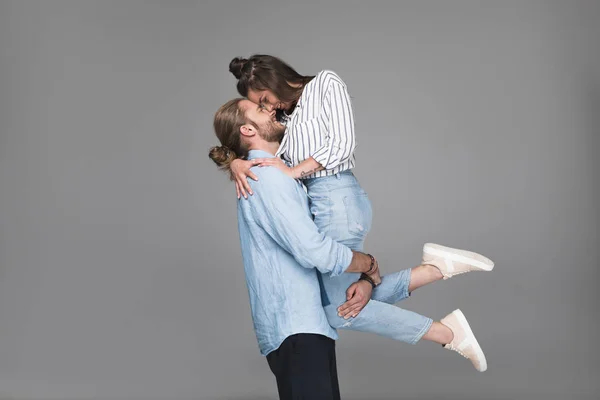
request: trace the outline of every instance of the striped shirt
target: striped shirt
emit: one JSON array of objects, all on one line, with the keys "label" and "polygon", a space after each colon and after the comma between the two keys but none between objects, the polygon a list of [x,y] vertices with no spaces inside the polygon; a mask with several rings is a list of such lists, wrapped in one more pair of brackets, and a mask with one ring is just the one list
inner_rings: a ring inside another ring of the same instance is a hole
[{"label": "striped shirt", "polygon": [[294,166],[298,164],[311,156],[326,169],[303,177],[302,179],[332,175],[342,171],[354,168],[356,142],[354,130],[354,117],[349,94],[345,84],[335,72],[325,70],[320,72],[305,86],[294,110],[290,115],[284,115],[283,122],[286,126],[286,131],[276,155],[280,156]]}]

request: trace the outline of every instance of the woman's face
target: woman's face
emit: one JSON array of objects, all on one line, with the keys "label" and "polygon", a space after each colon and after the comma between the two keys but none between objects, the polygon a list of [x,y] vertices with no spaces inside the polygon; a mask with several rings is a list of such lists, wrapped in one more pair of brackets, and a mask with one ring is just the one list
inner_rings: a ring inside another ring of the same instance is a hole
[{"label": "woman's face", "polygon": [[290,108],[291,104],[283,102],[270,90],[258,90],[248,89],[248,99],[253,102],[260,105],[264,106],[269,112],[273,110],[284,110],[286,111]]}]

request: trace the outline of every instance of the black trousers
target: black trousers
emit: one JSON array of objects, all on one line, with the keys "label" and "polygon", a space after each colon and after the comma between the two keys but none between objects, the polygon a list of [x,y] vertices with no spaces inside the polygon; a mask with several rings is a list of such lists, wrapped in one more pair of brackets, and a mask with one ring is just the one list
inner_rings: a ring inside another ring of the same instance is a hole
[{"label": "black trousers", "polygon": [[302,333],[289,336],[283,342],[278,349],[268,354],[267,359],[270,368],[276,378],[280,400],[340,400],[340,396],[336,365],[335,344],[334,340],[323,335]]}]

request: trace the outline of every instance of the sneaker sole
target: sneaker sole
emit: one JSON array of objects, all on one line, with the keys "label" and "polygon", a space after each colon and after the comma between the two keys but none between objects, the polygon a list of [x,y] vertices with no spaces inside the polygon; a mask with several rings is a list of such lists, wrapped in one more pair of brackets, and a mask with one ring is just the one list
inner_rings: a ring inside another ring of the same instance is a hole
[{"label": "sneaker sole", "polygon": [[480,368],[478,371],[483,372],[487,369],[487,361],[482,349],[474,335],[466,318],[460,309],[456,309],[453,313],[457,318],[462,327],[467,333],[468,338],[469,338],[473,345],[475,350],[476,356],[479,362]]},{"label": "sneaker sole", "polygon": [[482,255],[477,253],[459,249],[452,248],[432,243],[426,243],[423,248],[424,253],[431,255],[450,259],[454,261],[470,265],[485,271],[491,271],[494,267],[494,262]]}]

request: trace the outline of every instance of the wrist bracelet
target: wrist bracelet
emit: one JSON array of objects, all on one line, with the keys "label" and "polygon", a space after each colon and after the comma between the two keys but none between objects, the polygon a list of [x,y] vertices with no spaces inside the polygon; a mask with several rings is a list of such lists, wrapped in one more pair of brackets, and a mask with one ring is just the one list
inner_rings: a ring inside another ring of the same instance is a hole
[{"label": "wrist bracelet", "polygon": [[359,279],[360,280],[364,280],[370,283],[373,289],[377,286],[371,277],[364,273],[362,273]]},{"label": "wrist bracelet", "polygon": [[368,271],[367,270],[367,274],[371,274],[375,265],[375,258],[370,254],[366,254],[370,257],[371,261],[370,267]]}]

